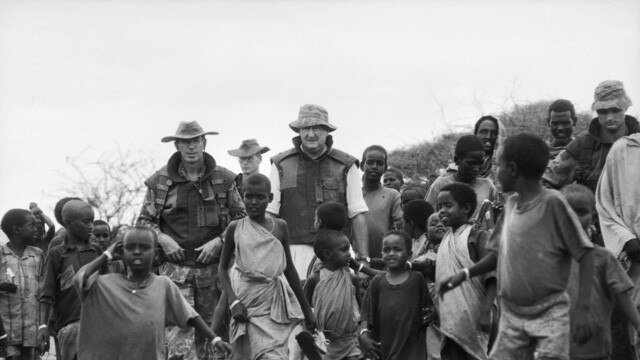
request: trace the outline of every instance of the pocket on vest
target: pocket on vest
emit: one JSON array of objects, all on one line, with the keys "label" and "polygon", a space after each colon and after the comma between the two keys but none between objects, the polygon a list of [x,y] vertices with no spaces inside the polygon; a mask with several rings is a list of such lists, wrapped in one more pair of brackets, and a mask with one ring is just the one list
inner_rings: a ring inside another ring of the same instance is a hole
[{"label": "pocket on vest", "polygon": [[198,212],[197,227],[215,227],[219,226],[219,210],[217,204],[215,204],[215,200],[212,200],[213,204],[207,204],[198,206]]},{"label": "pocket on vest", "polygon": [[320,194],[318,194],[318,188],[317,191],[318,202],[335,201],[339,201],[339,195],[341,187],[341,179],[337,177],[331,177],[329,178],[323,178],[320,187]]}]

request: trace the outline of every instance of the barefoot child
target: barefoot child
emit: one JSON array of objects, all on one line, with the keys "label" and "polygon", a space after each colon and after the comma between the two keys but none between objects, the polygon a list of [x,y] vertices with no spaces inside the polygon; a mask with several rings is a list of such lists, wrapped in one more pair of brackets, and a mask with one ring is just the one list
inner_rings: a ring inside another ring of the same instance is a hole
[{"label": "barefoot child", "polygon": [[[591,318],[594,331],[594,336],[588,341],[582,344],[571,342],[570,358],[574,360],[591,359],[609,359],[612,354],[612,344],[610,320],[612,315],[614,301],[618,303],[629,323],[633,325],[636,332],[640,331],[640,316],[632,300],[634,285],[614,255],[603,247],[604,243],[600,237],[593,237],[594,275],[591,292]],[[596,209],[595,194],[585,186],[577,184],[571,184],[564,187],[561,192],[578,217],[583,228],[587,234],[594,234],[591,227]],[[574,262],[568,288],[568,292],[571,299],[571,324],[575,324],[578,313],[576,307],[577,287],[579,283],[578,264]]]},{"label": "barefoot child", "polygon": [[314,309],[317,320],[318,329],[324,332],[325,337],[329,342],[325,359],[330,360],[357,360],[361,353],[358,347],[357,339],[360,315],[360,300],[358,288],[359,284],[357,277],[346,269],[350,256],[349,250],[350,243],[347,237],[341,232],[332,230],[325,230],[318,233],[314,246],[315,255],[322,261],[322,268],[312,273],[305,283],[304,289],[307,299]]},{"label": "barefoot child", "polygon": [[[486,276],[482,278],[475,278],[461,284],[461,286],[443,296],[439,301],[438,310],[440,317],[440,329],[443,335],[440,354],[443,360],[486,359],[489,336],[491,305],[495,297],[496,284],[494,276]],[[453,183],[443,187],[438,197],[439,215],[445,225],[451,227],[444,237],[437,253],[436,282],[444,279],[472,266],[488,254],[486,247],[489,237],[486,231],[474,229],[469,220],[477,205],[476,194],[470,186],[460,183]]]},{"label": "barefoot child", "polygon": [[9,239],[8,243],[0,245],[0,309],[1,321],[6,329],[7,345],[5,355],[7,359],[27,359],[32,360],[39,359],[37,329],[39,321],[38,316],[38,306],[39,282],[44,262],[43,252],[38,247],[26,245],[33,242],[36,231],[36,220],[31,211],[24,209],[11,209],[2,217],[1,228]]},{"label": "barefoot child", "polygon": [[[79,200],[69,200],[62,209],[62,217],[66,232],[61,244],[50,248],[45,263],[40,301],[40,324],[38,332],[38,337],[43,344],[49,340],[49,332],[47,327],[50,311],[52,307],[56,319],[57,335],[62,360],[73,360],[77,354],[77,343],[81,306],[80,300],[73,284],[73,277],[80,268],[89,263],[101,255],[102,249],[96,244],[89,243],[92,233],[94,214],[93,209],[86,202]],[[102,271],[106,273],[106,266]]]},{"label": "barefoot child", "polygon": [[[302,319],[306,319],[307,329],[311,330],[315,329],[315,318],[302,290],[299,278],[291,259],[287,225],[283,220],[265,217],[265,209],[273,197],[269,179],[262,174],[251,174],[245,181],[244,202],[249,217],[231,222],[227,230],[219,268],[220,280],[225,291],[232,314],[230,329],[230,337],[235,357],[245,359],[271,358],[284,359],[289,357],[287,343],[293,329]],[[236,259],[232,267],[230,261],[234,254]]]},{"label": "barefoot child", "polygon": [[425,329],[422,319],[424,309],[428,303],[428,295],[424,278],[420,273],[408,270],[406,264],[411,255],[412,239],[406,232],[394,230],[389,232],[383,239],[382,250],[383,259],[388,270],[386,274],[375,276],[367,292],[363,303],[359,341],[363,353],[370,358],[386,360],[425,359],[426,354]]},{"label": "barefoot child", "polygon": [[[133,228],[125,234],[123,242],[111,244],[101,256],[81,268],[76,275],[74,281],[82,303],[79,338],[78,360],[123,359],[152,359],[159,360],[164,359],[165,327],[177,325],[181,327],[193,326],[202,331],[212,340],[212,345],[221,351],[226,352],[231,348],[212,332],[198,314],[188,303],[176,285],[168,277],[155,275],[152,271],[152,265],[157,247],[157,236],[150,228],[138,226]],[[117,274],[98,275],[97,271],[105,267],[110,259],[123,258],[129,270],[129,275]]]},{"label": "barefoot child", "polygon": [[399,192],[393,189],[382,186],[381,181],[382,176],[387,168],[387,151],[382,147],[378,145],[372,145],[365,149],[363,153],[361,167],[364,173],[363,178],[363,197],[369,210],[365,215],[368,230],[369,254],[370,258],[379,258],[381,254],[382,237],[390,230],[397,229],[401,225],[402,217],[401,201]]},{"label": "barefoot child", "polygon": [[490,243],[490,254],[473,266],[439,282],[438,289],[443,294],[470,278],[495,269],[497,264],[498,293],[501,311],[498,336],[490,355],[491,360],[505,360],[531,358],[536,353],[544,359],[568,359],[570,343],[569,310],[569,298],[566,291],[572,258],[580,263],[580,282],[573,339],[581,343],[591,338],[590,309],[590,292],[593,275],[593,247],[576,216],[562,196],[556,191],[543,188],[540,180],[548,161],[549,151],[544,141],[536,135],[521,133],[507,139],[500,151],[498,178],[505,193],[516,192],[507,198],[504,211],[492,235]]}]

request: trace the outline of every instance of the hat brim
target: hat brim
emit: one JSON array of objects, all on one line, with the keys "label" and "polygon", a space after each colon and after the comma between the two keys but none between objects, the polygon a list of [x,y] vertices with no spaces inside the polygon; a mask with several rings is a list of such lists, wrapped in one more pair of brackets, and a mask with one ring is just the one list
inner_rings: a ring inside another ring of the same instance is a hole
[{"label": "hat brim", "polygon": [[182,135],[177,135],[167,136],[162,138],[161,141],[165,143],[170,142],[177,140],[182,140],[191,139],[206,135],[216,135],[220,134],[217,132],[211,131],[209,132],[205,132],[192,135],[186,135],[180,136]]},{"label": "hat brim", "polygon": [[255,147],[257,148],[243,149],[238,149],[228,150],[227,152],[231,155],[235,157],[249,157],[258,154],[262,154],[267,152],[271,149],[267,147]]},{"label": "hat brim", "polygon": [[334,131],[337,130],[337,127],[327,122],[324,122],[318,119],[318,120],[313,121],[305,120],[297,120],[289,124],[289,126],[293,131],[298,132],[299,132],[300,128],[314,126],[324,126],[327,130],[329,133]]},{"label": "hat brim", "polygon": [[617,99],[613,99],[605,101],[597,101],[593,103],[592,108],[592,109],[596,111],[601,109],[618,108],[625,110],[628,109],[631,104],[625,99],[623,98],[619,98]]}]

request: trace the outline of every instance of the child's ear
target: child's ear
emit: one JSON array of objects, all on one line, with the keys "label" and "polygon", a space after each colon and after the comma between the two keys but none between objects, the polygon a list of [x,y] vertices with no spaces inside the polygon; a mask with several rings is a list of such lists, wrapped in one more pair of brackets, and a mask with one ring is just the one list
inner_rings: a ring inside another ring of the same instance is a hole
[{"label": "child's ear", "polygon": [[323,257],[325,260],[329,258],[330,252],[330,250],[325,248],[325,249],[322,250],[322,253]]},{"label": "child's ear", "polygon": [[472,210],[471,212],[471,207],[469,203],[467,203],[463,206],[463,210],[468,217],[471,218],[473,214]]},{"label": "child's ear", "polygon": [[269,200],[269,204],[270,203],[272,202],[274,197],[273,193],[270,192],[268,196]]}]

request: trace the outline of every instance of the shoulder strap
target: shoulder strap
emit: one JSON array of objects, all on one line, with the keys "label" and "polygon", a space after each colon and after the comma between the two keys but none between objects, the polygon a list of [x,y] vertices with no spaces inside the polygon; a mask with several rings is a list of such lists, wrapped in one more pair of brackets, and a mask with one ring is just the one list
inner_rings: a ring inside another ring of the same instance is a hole
[{"label": "shoulder strap", "polygon": [[166,167],[162,167],[157,173],[158,177],[155,187],[155,201],[154,205],[156,212],[157,216],[156,217],[159,222],[161,212],[165,204],[167,196],[169,189],[173,182],[169,177]]},{"label": "shoulder strap", "polygon": [[233,177],[225,176],[225,169],[216,166],[210,179],[214,191],[215,197],[219,210],[219,221],[221,226],[221,230],[224,231],[229,223],[230,210],[227,204],[227,190],[231,187],[231,183],[235,181],[235,174],[232,173]]}]

